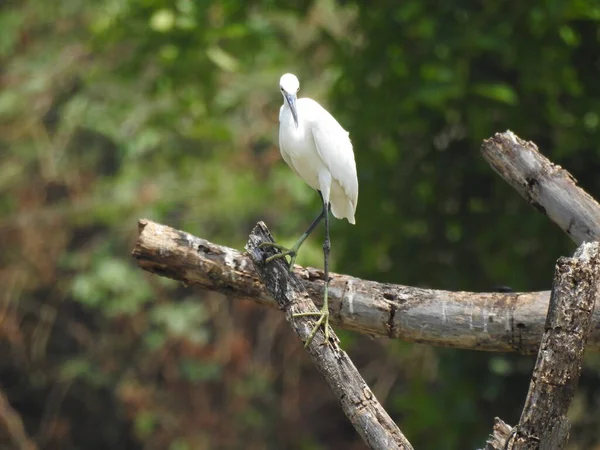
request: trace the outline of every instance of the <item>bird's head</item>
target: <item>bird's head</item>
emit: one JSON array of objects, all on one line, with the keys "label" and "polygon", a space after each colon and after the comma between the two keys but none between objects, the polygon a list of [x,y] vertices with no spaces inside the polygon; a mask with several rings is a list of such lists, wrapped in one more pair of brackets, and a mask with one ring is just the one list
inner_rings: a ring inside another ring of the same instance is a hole
[{"label": "bird's head", "polygon": [[299,89],[299,82],[298,78],[294,75],[290,73],[286,73],[280,77],[280,89],[282,94],[284,98],[284,103],[286,102],[290,109],[297,129],[298,127],[298,118],[296,104],[297,93]]}]

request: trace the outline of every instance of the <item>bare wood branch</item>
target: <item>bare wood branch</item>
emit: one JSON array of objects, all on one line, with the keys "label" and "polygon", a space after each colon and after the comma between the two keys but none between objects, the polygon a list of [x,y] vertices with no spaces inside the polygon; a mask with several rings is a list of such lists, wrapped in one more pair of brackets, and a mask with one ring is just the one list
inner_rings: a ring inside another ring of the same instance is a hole
[{"label": "bare wood branch", "polygon": [[34,442],[27,434],[21,418],[18,412],[14,410],[3,391],[0,389],[0,448],[4,449],[27,450],[36,450],[38,447]]},{"label": "bare wood branch", "polygon": [[581,371],[585,346],[592,322],[592,317],[600,285],[600,243],[595,242],[584,244],[578,249],[573,258],[560,258],[557,263],[546,325],[526,401],[514,439],[513,449],[545,449],[560,450],[566,445],[569,433],[569,426],[566,414],[575,392]]},{"label": "bare wood branch", "polygon": [[[550,295],[549,291],[528,293],[479,293],[442,291],[367,281],[345,275],[331,274],[329,295],[331,323],[342,328],[374,336],[385,337],[440,346],[488,351],[515,352],[530,354],[537,352],[542,335]],[[133,254],[142,269],[192,285],[275,308],[276,304],[262,283],[249,258],[236,250],[215,244],[182,231],[146,220],[140,220],[138,238]],[[322,304],[323,274],[321,270],[296,266],[295,274],[302,282],[312,301],[318,305]],[[594,329],[590,336],[588,350],[600,351],[600,329]],[[594,323],[599,323],[600,317],[595,312]]]},{"label": "bare wood branch", "polygon": [[508,425],[503,421],[499,418],[496,417],[494,420],[493,432],[488,439],[486,444],[485,450],[507,450],[506,443],[509,439],[512,443],[513,428]]},{"label": "bare wood branch", "polygon": [[[333,331],[329,329],[330,339],[325,342],[323,333],[320,329],[307,350],[316,366],[328,383],[346,415],[364,441],[370,448],[379,450],[396,449],[413,450],[411,445],[375,397],[346,353],[340,348],[338,339]],[[283,260],[276,260],[268,264],[264,263],[265,259],[275,252],[272,248],[260,249],[259,245],[264,242],[273,242],[273,238],[263,222],[259,222],[250,235],[246,248],[253,263],[268,290],[276,300],[281,310],[285,313],[286,319],[303,342],[307,341],[315,322],[314,318],[292,316],[297,313],[318,312],[302,283],[294,275],[289,273],[286,265]]]},{"label": "bare wood branch", "polygon": [[544,333],[533,372],[529,390],[519,423],[516,427],[512,428],[496,417],[493,434],[488,440],[486,450],[523,449],[561,450],[567,445],[570,427],[566,414],[575,393],[582,367],[584,351],[592,323],[592,317],[600,291],[600,242],[583,243],[576,252],[573,258],[560,258],[557,262],[551,298]]},{"label": "bare wood branch", "polygon": [[[544,332],[524,409],[519,423],[513,430],[498,419],[494,426],[494,433],[488,441],[487,449],[509,448],[522,449],[561,449],[566,445],[570,427],[566,414],[579,378],[584,350],[588,336],[592,348],[594,337],[589,335],[591,324],[599,319],[594,314],[598,283],[598,243],[582,245],[572,259],[560,258],[557,264],[550,304]],[[535,143],[524,141],[508,130],[484,141],[481,149],[484,157],[498,174],[502,177],[533,206],[552,220],[578,244],[600,240],[600,206],[593,198],[577,185],[572,175],[540,154]],[[501,437],[510,429],[508,441]]]},{"label": "bare wood branch", "polygon": [[521,139],[510,131],[498,133],[483,142],[481,149],[483,156],[497,173],[533,206],[548,217],[564,231],[578,244],[585,242],[600,240],[600,205],[587,193],[576,184],[576,180],[569,172],[554,164],[541,154],[535,144]]}]

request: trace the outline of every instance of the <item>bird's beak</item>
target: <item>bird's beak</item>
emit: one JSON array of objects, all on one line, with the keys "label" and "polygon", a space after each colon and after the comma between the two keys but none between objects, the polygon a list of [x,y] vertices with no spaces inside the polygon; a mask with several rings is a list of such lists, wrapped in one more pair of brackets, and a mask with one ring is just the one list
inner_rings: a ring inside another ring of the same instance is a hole
[{"label": "bird's beak", "polygon": [[296,95],[284,91],[284,95],[287,102],[291,111],[296,127],[297,129],[298,127],[298,118],[296,106]]}]

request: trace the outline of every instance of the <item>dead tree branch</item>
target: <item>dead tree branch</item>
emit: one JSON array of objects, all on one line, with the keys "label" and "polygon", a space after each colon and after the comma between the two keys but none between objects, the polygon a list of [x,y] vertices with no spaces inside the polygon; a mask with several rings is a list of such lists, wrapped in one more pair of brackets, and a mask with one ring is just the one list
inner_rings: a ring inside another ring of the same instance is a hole
[{"label": "dead tree branch", "polygon": [[576,184],[576,180],[569,172],[554,164],[541,154],[535,144],[521,139],[510,131],[498,133],[483,142],[481,149],[483,156],[497,173],[534,207],[544,214],[564,231],[578,244],[600,240],[600,205],[587,193]]},{"label": "dead tree branch", "polygon": [[[582,245],[572,258],[560,258],[557,264],[544,332],[525,405],[518,425],[513,429],[497,418],[493,434],[488,441],[487,449],[535,449],[560,450],[566,446],[570,427],[566,414],[578,383],[583,361],[583,355],[593,321],[597,320],[594,313],[600,279],[599,252],[600,244],[595,242]],[[508,130],[483,142],[482,154],[495,170],[531,204],[551,219],[577,243],[596,241],[600,238],[600,205],[588,194],[576,185],[576,181],[569,173],[540,154],[535,144],[522,140]]]},{"label": "dead tree branch", "polygon": [[[440,346],[487,351],[514,352],[533,355],[539,348],[550,295],[548,291],[528,293],[479,293],[442,291],[368,281],[344,275],[330,274],[331,278],[329,291],[331,323],[341,328],[374,336],[385,337]],[[147,271],[205,289],[275,308],[276,304],[262,283],[249,258],[235,249],[217,245],[188,233],[146,220],[139,220],[139,237],[132,253],[141,268]],[[296,266],[295,275],[303,284],[313,302],[322,305],[323,274],[321,270]],[[594,329],[590,336],[588,350],[600,351],[600,329]],[[595,312],[594,323],[600,323],[600,316]]]},{"label": "dead tree branch", "polygon": [[565,447],[569,434],[569,425],[566,414],[575,393],[582,367],[584,350],[592,323],[592,316],[600,285],[600,243],[595,242],[584,244],[578,249],[573,258],[560,258],[557,263],[549,309],[545,329],[524,408],[519,423],[508,440],[508,446],[501,442],[499,447],[489,446],[492,442],[488,442],[488,449],[506,448],[511,449],[536,449],[559,450]]},{"label": "dead tree branch", "polygon": [[503,421],[499,418],[497,416],[494,420],[493,432],[489,437],[486,444],[485,450],[507,450],[507,442],[511,442],[514,434],[513,432],[513,428],[508,425]]},{"label": "dead tree branch", "polygon": [[[328,342],[324,342],[324,334],[320,329],[307,349],[313,361],[330,386],[341,405],[342,409],[361,437],[370,448],[383,450],[392,449],[413,449],[410,444],[375,397],[346,353],[340,348],[338,338],[331,329]],[[280,309],[285,313],[286,319],[303,342],[307,339],[314,325],[314,319],[307,317],[292,317],[295,313],[317,312],[313,302],[301,283],[294,275],[289,273],[285,261],[278,259],[268,264],[264,263],[265,259],[276,251],[272,248],[262,249],[258,247],[262,242],[273,242],[273,238],[264,223],[260,222],[251,233],[246,248],[250,257],[264,284],[277,303]]]},{"label": "dead tree branch", "polygon": [[[600,331],[591,325],[599,322],[595,310],[600,280],[600,243],[582,244],[573,258],[562,258],[558,260],[550,302],[548,292],[526,293],[477,293],[441,291],[378,283],[336,274],[330,276],[330,321],[340,327],[368,334],[456,348],[533,353],[541,343],[525,406],[518,426],[512,428],[499,419],[495,419],[494,432],[487,442],[487,450],[512,449],[562,449],[568,440],[569,426],[566,414],[579,380],[585,346],[597,352],[600,348]],[[263,223],[256,227],[247,246],[256,270],[240,252],[146,220],[140,220],[139,235],[133,255],[144,270],[180,281],[273,307],[272,294],[301,339],[306,339],[311,328],[309,319],[292,320],[292,312],[316,310],[314,304],[320,305],[323,294],[323,272],[315,269],[295,267],[294,275],[289,275],[282,261],[264,266],[262,262],[269,251],[257,250],[258,243],[273,239]],[[578,244],[600,240],[600,205],[576,184],[576,180],[566,171],[541,155],[534,143],[523,141],[508,130],[483,142],[482,154],[493,168],[531,204],[557,224]],[[308,351],[339,399],[345,412],[365,441],[373,448],[389,448],[391,438],[398,448],[412,448],[378,403],[333,336],[329,345],[316,345],[324,339],[320,334]],[[373,425],[373,433],[364,427]],[[348,384],[356,389],[347,392]]]}]

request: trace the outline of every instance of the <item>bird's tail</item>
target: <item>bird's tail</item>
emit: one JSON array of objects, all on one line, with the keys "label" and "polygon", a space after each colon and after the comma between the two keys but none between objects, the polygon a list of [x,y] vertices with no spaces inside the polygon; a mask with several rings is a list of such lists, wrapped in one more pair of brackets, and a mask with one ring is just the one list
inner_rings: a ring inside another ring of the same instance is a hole
[{"label": "bird's tail", "polygon": [[339,198],[331,198],[331,211],[334,217],[341,219],[346,218],[350,224],[355,224],[355,211],[354,207],[350,201],[346,196]]}]

